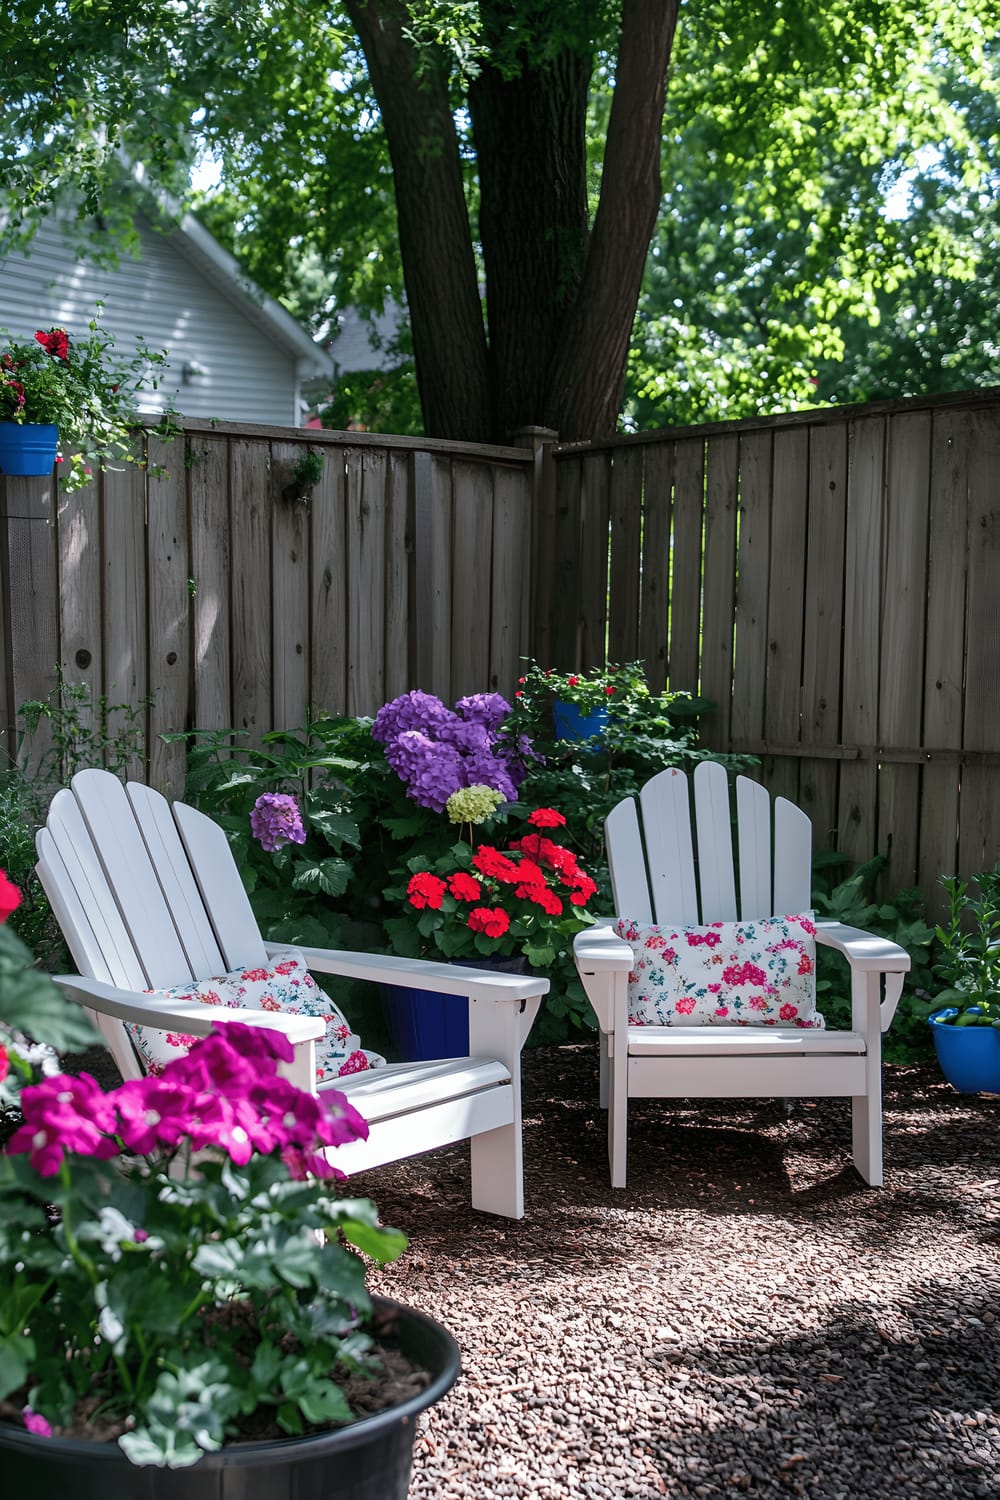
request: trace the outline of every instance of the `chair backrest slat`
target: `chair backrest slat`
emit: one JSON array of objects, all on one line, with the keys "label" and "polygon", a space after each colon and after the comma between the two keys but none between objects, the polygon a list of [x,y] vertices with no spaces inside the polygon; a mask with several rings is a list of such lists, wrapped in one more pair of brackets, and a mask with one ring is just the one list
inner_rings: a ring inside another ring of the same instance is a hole
[{"label": "chair backrest slat", "polygon": [[616,914],[629,917],[638,922],[647,923],[653,921],[653,915],[636,804],[631,797],[616,805],[605,821],[605,838],[609,856],[609,866]]},{"label": "chair backrest slat", "polygon": [[738,858],[739,862],[740,916],[746,919],[777,914],[773,903],[771,832],[771,799],[764,787],[742,775],[736,782]]},{"label": "chair backrest slat", "polygon": [[126,793],[188,962],[192,978],[204,978],[221,973],[226,966],[168,802],[160,793],[140,783],[131,782],[126,785]]},{"label": "chair backrest slat", "polygon": [[789,914],[810,910],[812,903],[812,824],[806,813],[785,798],[777,797],[774,806],[774,842],[775,850],[774,913]]},{"label": "chair backrest slat", "polygon": [[86,822],[120,913],[145,970],[150,987],[170,987],[194,977],[156,872],[122,783],[116,777],[100,769],[87,769],[74,776],[70,786]]},{"label": "chair backrest slat", "polygon": [[185,804],[178,803],[173,805],[173,815],[209,920],[222,953],[226,971],[241,966],[258,966],[266,963],[267,957],[260,931],[226,836],[222,828],[210,818]]},{"label": "chair backrest slat", "polygon": [[[641,790],[640,799],[650,880],[651,903],[658,922],[673,921],[695,923],[699,920],[691,826],[688,780],[682,772],[669,768],[653,777]],[[621,914],[631,916],[637,915],[630,911]]]},{"label": "chair backrest slat", "polygon": [[64,788],[55,794],[50,807],[47,826],[37,832],[36,846],[39,857],[37,873],[62,930],[80,974],[131,989],[144,988],[149,982],[116,902],[72,791]]},{"label": "chair backrest slat", "polygon": [[733,849],[733,825],[729,781],[725,767],[717,762],[704,761],[697,766],[694,776],[695,801],[697,828],[701,923],[735,920],[737,915]]}]

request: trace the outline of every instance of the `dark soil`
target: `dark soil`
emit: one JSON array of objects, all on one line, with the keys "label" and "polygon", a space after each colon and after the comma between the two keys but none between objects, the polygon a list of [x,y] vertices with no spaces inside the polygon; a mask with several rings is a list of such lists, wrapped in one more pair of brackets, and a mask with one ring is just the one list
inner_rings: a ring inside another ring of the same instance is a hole
[{"label": "dark soil", "polygon": [[372,1289],[417,1307],[444,1322],[461,1346],[464,1372],[453,1392],[419,1420],[411,1500],[703,1497],[760,1496],[879,1497],[994,1496],[1000,1493],[997,1375],[1000,1350],[1000,1098],[956,1095],[932,1066],[885,1068],[886,1187],[869,1190],[850,1165],[850,1102],[827,1099],[796,1106],[790,1117],[773,1101],[639,1101],[630,1108],[629,1187],[610,1190],[593,1046],[542,1048],[524,1055],[527,1217],[512,1223],[469,1208],[468,1147],[458,1147],[352,1179],[412,1241],[400,1262],[372,1274]]}]

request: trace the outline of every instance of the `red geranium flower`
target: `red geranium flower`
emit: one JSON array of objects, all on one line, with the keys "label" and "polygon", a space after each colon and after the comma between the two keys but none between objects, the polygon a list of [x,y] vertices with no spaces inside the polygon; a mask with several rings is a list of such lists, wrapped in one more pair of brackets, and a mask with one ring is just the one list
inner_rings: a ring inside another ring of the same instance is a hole
[{"label": "red geranium flower", "polygon": [[449,890],[452,896],[459,900],[473,901],[481,899],[482,894],[482,888],[478,881],[463,871],[458,871],[449,876],[447,882]]},{"label": "red geranium flower", "polygon": [[472,863],[476,869],[489,878],[510,884],[516,883],[520,878],[520,872],[517,864],[491,846],[480,846],[473,857]]},{"label": "red geranium flower", "polygon": [[566,818],[556,810],[551,808],[541,808],[533,811],[529,816],[528,821],[530,825],[540,828],[552,828],[566,825]]},{"label": "red geranium flower", "polygon": [[47,333],[41,330],[36,331],[35,338],[46,350],[49,354],[64,360],[68,360],[69,354],[69,340],[66,330],[59,328],[53,328]]},{"label": "red geranium flower", "polygon": [[440,909],[443,897],[447,888],[444,880],[428,872],[418,872],[411,877],[407,887],[407,895],[411,905],[419,909],[427,907],[434,909]]},{"label": "red geranium flower", "polygon": [[473,909],[467,920],[467,926],[474,932],[483,932],[487,937],[497,938],[501,937],[509,930],[510,920],[506,912],[501,908],[492,908],[481,907]]}]

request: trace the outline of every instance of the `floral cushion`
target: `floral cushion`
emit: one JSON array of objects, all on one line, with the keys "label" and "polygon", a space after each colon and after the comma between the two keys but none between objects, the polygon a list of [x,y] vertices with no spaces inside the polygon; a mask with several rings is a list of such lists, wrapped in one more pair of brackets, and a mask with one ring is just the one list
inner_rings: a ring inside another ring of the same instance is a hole
[{"label": "floral cushion", "polygon": [[815,1007],[815,926],[810,913],[733,922],[718,922],[703,926],[651,926],[620,918],[613,929],[634,948],[635,962],[629,977],[629,1023],[636,1025],[694,1026],[713,1025],[751,1025],[823,1028],[826,1023]]},{"label": "floral cushion", "polygon": [[[326,1035],[316,1042],[316,1084],[384,1064],[386,1059],[377,1053],[364,1050],[345,1017],[309,974],[303,955],[294,949],[278,956],[272,967],[241,968],[222,975],[170,988],[149,990],[144,993],[170,1000],[190,1000],[221,1007],[281,1011],[296,1015],[321,1016],[326,1024]],[[168,1032],[138,1023],[125,1022],[126,1029],[147,1072],[159,1074],[166,1063],[184,1054],[196,1038],[184,1033]]]}]

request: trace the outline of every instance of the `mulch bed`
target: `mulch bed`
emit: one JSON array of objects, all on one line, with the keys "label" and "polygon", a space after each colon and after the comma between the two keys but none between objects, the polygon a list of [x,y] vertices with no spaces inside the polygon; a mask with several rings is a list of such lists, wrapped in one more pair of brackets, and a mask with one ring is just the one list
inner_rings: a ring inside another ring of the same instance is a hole
[{"label": "mulch bed", "polygon": [[451,1329],[463,1352],[463,1374],[453,1392],[419,1421],[411,1500],[703,1497],[739,1495],[849,1497],[993,1496],[1000,1492],[997,1374],[1000,1349],[1000,1097],[956,1095],[933,1066],[885,1068],[886,1188],[868,1190],[851,1167],[849,1101],[803,1103],[789,1116],[773,1101],[640,1101],[630,1106],[630,1186],[614,1194],[608,1186],[604,1118],[598,1109],[595,1048],[585,1045],[528,1051],[524,1060],[527,1215],[519,1224],[476,1213],[469,1208],[468,1147],[458,1147],[355,1178],[350,1187],[375,1198],[384,1220],[404,1228],[412,1242],[399,1263],[371,1274],[371,1288],[427,1311]]}]

